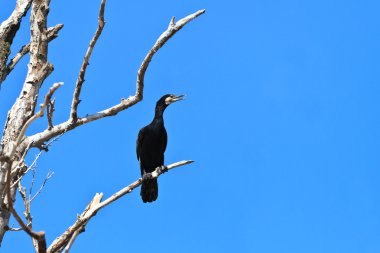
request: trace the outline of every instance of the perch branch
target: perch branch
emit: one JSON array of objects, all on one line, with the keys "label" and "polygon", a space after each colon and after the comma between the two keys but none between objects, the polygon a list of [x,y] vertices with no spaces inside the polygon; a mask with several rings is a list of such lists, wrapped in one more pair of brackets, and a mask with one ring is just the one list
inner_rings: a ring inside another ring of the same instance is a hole
[{"label": "perch branch", "polygon": [[150,62],[155,54],[171,37],[188,23],[205,12],[205,10],[200,10],[182,19],[175,23],[173,17],[171,20],[169,26],[166,31],[164,31],[150,50],[144,59],[138,71],[136,85],[136,94],[126,99],[122,98],[120,103],[101,111],[78,119],[74,122],[70,119],[62,123],[55,126],[51,130],[46,130],[29,137],[34,146],[38,146],[56,136],[64,133],[84,124],[106,117],[113,116],[126,109],[138,103],[143,99],[144,79],[145,74]]},{"label": "perch branch", "polygon": [[103,30],[105,24],[104,17],[104,12],[106,1],[107,0],[102,0],[99,12],[98,21],[98,26],[96,31],[90,43],[83,61],[78,77],[76,82],[76,86],[74,91],[72,103],[71,108],[70,117],[73,122],[77,122],[77,109],[79,102],[80,104],[80,99],[79,99],[83,83],[84,83],[86,71],[89,64],[89,60],[90,58],[95,45]]},{"label": "perch branch", "polygon": [[[51,253],[56,252],[66,246],[66,249],[69,250],[72,244],[69,247],[70,241],[74,241],[76,236],[78,236],[80,232],[84,230],[85,227],[92,217],[96,215],[99,210],[115,201],[125,195],[132,192],[136,187],[140,186],[142,182],[141,177],[134,182],[115,193],[106,200],[102,201],[103,193],[97,193],[93,199],[85,209],[83,213],[79,215],[75,223],[65,231],[62,235],[55,239],[46,252]],[[155,171],[151,173],[153,178],[157,178],[163,173],[167,170],[168,171],[177,167],[189,164],[195,162],[191,160],[186,160],[178,162],[165,166],[156,168]]]}]

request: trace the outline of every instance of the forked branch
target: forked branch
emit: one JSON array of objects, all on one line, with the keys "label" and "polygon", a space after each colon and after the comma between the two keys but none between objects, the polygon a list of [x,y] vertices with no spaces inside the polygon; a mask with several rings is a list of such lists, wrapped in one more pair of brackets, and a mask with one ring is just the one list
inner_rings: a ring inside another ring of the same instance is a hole
[{"label": "forked branch", "polygon": [[63,85],[63,82],[58,82],[60,83],[55,83],[49,90],[46,96],[45,97],[44,102],[39,106],[41,107],[39,111],[36,113],[30,118],[26,122],[23,127],[18,137],[15,142],[14,146],[9,157],[12,157],[14,152],[16,148],[21,142],[24,137],[26,131],[30,124],[38,118],[43,116],[45,108],[46,108],[51,100],[51,98],[54,93],[59,87]]},{"label": "forked branch", "polygon": [[[23,200],[24,208],[25,208],[24,215],[26,219],[27,223],[26,227],[27,225],[31,230],[32,228],[32,216],[30,212],[30,200],[29,202],[26,193],[26,188],[22,186],[20,180],[18,183],[18,190],[20,195]],[[33,237],[31,237],[33,245],[36,251],[38,252],[38,241]]]},{"label": "forked branch", "polygon": [[[14,68],[24,55],[28,54],[30,49],[30,43],[29,43],[25,45],[19,50],[19,51],[10,61],[7,66],[7,68],[4,75],[3,80],[5,80],[7,76]],[[55,26],[48,29],[47,32],[47,41],[49,42],[53,40],[58,37],[58,32],[63,28],[63,24],[59,24]]]},{"label": "forked branch", "polygon": [[196,12],[187,16],[187,17],[183,18],[177,22],[175,22],[175,16],[170,21],[167,30],[163,33],[161,35],[146,56],[143,61],[138,72],[136,84],[136,91],[135,98],[136,96],[139,102],[143,97],[144,81],[145,73],[148,67],[150,62],[154,55],[172,36],[181,29],[189,22],[206,12],[205,9]]},{"label": "forked branch", "polygon": [[45,233],[44,231],[36,232],[32,230],[29,226],[25,224],[20,216],[14,208],[12,199],[11,194],[11,189],[10,185],[11,179],[11,168],[10,166],[8,171],[7,171],[6,192],[7,200],[8,204],[8,208],[21,227],[28,235],[34,239],[33,242],[37,241],[37,243],[38,253],[45,253],[46,251],[46,244]]},{"label": "forked branch", "polygon": [[[45,142],[56,136],[64,133],[84,124],[106,117],[113,116],[126,109],[138,103],[143,99],[144,79],[145,74],[150,62],[159,49],[177,32],[193,19],[205,13],[205,10],[200,10],[182,19],[175,23],[173,18],[172,18],[166,31],[164,31],[150,50],[144,59],[138,71],[136,85],[136,94],[126,99],[122,98],[120,103],[99,112],[77,119],[78,120],[72,122],[71,115],[67,121],[57,125],[52,128],[29,137],[34,146],[39,146]],[[76,106],[72,111],[76,113]],[[74,92],[74,101],[76,96]],[[79,100],[79,93],[78,98]]]},{"label": "forked branch", "polygon": [[[78,216],[77,221],[62,234],[62,235],[55,239],[46,252],[51,253],[56,252],[64,248],[68,245],[67,251],[71,247],[72,243],[69,241],[74,241],[76,236],[82,231],[93,216],[95,216],[98,211],[108,205],[125,195],[132,192],[136,187],[140,186],[142,182],[142,178],[139,178],[134,182],[115,193],[110,197],[102,202],[103,193],[97,193],[91,202],[87,206],[82,214]],[[185,160],[165,166],[156,168],[154,172],[151,173],[153,178],[157,178],[163,173],[170,170],[180,166],[186,165],[195,162],[191,160]]]}]

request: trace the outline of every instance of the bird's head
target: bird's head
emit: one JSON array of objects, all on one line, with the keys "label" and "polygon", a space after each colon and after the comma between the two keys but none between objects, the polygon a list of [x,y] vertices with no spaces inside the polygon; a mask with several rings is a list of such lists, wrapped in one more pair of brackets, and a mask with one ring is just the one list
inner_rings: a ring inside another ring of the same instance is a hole
[{"label": "bird's head", "polygon": [[162,108],[164,109],[169,105],[173,103],[184,99],[184,95],[179,95],[179,96],[171,94],[166,94],[157,101],[156,107],[158,108]]}]

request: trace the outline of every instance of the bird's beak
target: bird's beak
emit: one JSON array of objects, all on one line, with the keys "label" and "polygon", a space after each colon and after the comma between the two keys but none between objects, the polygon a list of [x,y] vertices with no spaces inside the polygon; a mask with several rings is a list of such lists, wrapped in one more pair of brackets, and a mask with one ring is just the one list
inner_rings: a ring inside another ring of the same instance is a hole
[{"label": "bird's beak", "polygon": [[172,103],[175,102],[179,101],[184,99],[185,95],[178,95],[180,96],[176,96],[172,97],[172,102],[171,100]]}]

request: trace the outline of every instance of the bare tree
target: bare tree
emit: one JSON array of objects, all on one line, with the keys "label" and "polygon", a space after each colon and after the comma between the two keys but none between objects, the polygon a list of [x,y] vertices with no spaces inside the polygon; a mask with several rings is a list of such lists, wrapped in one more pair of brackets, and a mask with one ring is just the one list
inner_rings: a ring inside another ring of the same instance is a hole
[{"label": "bare tree", "polygon": [[[128,193],[141,184],[141,178],[132,183],[106,199],[102,201],[103,193],[96,193],[95,196],[74,223],[48,246],[45,239],[45,231],[33,231],[30,204],[42,189],[51,174],[47,176],[43,184],[34,196],[27,196],[26,190],[22,185],[22,180],[25,175],[35,169],[35,163],[39,156],[28,166],[25,162],[25,158],[30,150],[34,148],[41,149],[40,154],[59,137],[83,125],[109,116],[113,116],[142,101],[144,88],[144,77],[150,62],[157,51],[177,32],[189,22],[204,13],[206,10],[200,10],[176,22],[173,16],[168,27],[161,35],[147,54],[138,69],[135,94],[126,99],[122,98],[120,103],[95,113],[80,117],[77,113],[82,86],[91,55],[95,45],[100,36],[105,25],[104,14],[106,0],[102,0],[98,18],[98,26],[85,55],[76,83],[72,99],[70,113],[66,121],[58,124],[53,123],[54,104],[53,93],[64,83],[60,82],[53,84],[47,93],[38,111],[36,113],[37,101],[43,81],[53,72],[53,66],[48,59],[49,42],[56,38],[63,25],[59,24],[53,27],[47,27],[50,0],[17,0],[14,10],[7,20],[1,23],[0,28],[0,86],[4,82],[21,58],[29,54],[28,70],[19,96],[8,113],[1,141],[0,152],[0,194],[1,198],[0,215],[0,244],[2,241],[5,233],[10,230],[23,230],[31,237],[33,246],[36,252],[68,252],[73,244],[76,237],[83,231],[85,226],[98,211]],[[12,42],[18,31],[23,18],[30,9],[30,43],[24,46],[10,59]],[[48,123],[46,130],[26,137],[26,130],[38,117],[43,117],[45,110]],[[159,177],[165,169],[169,170],[192,162],[193,161],[183,161],[158,168],[152,173],[152,177]],[[14,202],[18,191],[24,203],[24,217],[21,217],[14,207]],[[18,229],[9,227],[9,220],[12,214],[20,226]]]}]

